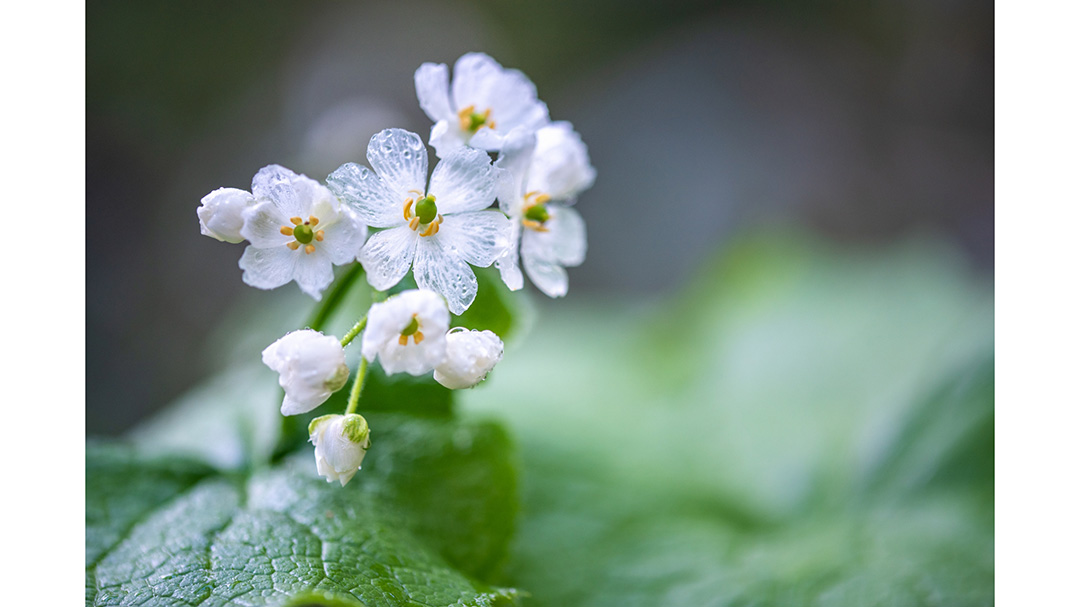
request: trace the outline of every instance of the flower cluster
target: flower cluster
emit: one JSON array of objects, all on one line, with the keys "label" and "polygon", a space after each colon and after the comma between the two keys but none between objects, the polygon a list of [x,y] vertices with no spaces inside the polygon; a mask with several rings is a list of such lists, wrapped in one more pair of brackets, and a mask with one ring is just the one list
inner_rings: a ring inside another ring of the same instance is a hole
[{"label": "flower cluster", "polygon": [[[483,380],[503,355],[503,342],[494,332],[451,328],[451,314],[462,315],[476,299],[478,283],[472,267],[496,266],[505,285],[514,291],[524,287],[523,271],[538,289],[552,298],[567,294],[567,268],[582,264],[587,249],[584,220],[572,207],[578,195],[591,186],[595,178],[586,147],[568,122],[553,122],[533,83],[520,71],[504,68],[484,53],[468,53],[456,61],[452,76],[446,64],[424,63],[413,75],[420,107],[434,121],[428,140],[439,160],[429,174],[429,150],[419,135],[393,127],[374,134],[367,147],[367,165],[348,162],[330,174],[324,184],[274,164],[263,168],[254,176],[250,192],[223,187],[205,196],[197,212],[203,234],[227,243],[249,242],[239,262],[245,284],[269,290],[294,281],[302,291],[317,300],[334,281],[333,266],[359,262],[378,300],[342,339],[322,334],[314,327],[289,333],[263,350],[263,362],[277,373],[285,393],[280,412],[289,416],[313,410],[346,385],[350,374],[343,349],[361,334],[361,358],[345,414],[320,416],[308,427],[319,474],[344,485],[353,477],[370,445],[370,431],[363,417],[355,413],[367,364],[377,360],[386,373],[428,374],[448,389],[471,388]],[[385,298],[384,292],[395,289],[411,269],[417,288]],[[329,297],[327,305],[334,306],[341,297]]]}]

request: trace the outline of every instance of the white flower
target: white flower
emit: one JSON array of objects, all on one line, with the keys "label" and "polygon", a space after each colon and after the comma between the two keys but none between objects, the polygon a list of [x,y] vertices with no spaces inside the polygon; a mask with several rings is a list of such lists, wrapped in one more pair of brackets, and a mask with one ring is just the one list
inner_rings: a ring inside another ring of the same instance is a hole
[{"label": "white flower", "polygon": [[288,333],[262,351],[262,362],[279,374],[279,383],[286,393],[281,407],[282,415],[293,415],[310,411],[324,402],[335,392],[343,387],[349,376],[349,369],[345,362],[344,351],[338,339],[310,329],[306,329]]},{"label": "white flower", "polygon": [[363,357],[373,363],[377,356],[387,375],[404,371],[417,377],[433,370],[446,357],[446,334],[450,319],[445,302],[437,293],[425,290],[410,290],[391,297],[384,302],[373,304],[368,313],[368,324],[363,334],[361,348]]},{"label": "white flower", "polygon": [[346,264],[356,259],[367,233],[367,228],[351,209],[344,205],[324,186],[309,178],[277,165],[270,165],[260,170],[253,179],[252,190],[257,203],[244,211],[244,223],[240,232],[250,243],[239,262],[245,283],[261,289],[273,289],[294,280],[303,292],[320,301],[322,292],[333,280],[332,266]]},{"label": "white flower", "polygon": [[533,132],[549,122],[547,106],[538,100],[535,86],[521,71],[504,68],[484,53],[468,53],[459,58],[455,64],[453,83],[449,82],[448,67],[444,64],[424,63],[416,72],[414,77],[419,103],[424,112],[434,121],[429,141],[440,158],[465,145],[491,151],[498,151],[508,133],[515,129]]},{"label": "white flower", "polygon": [[371,226],[388,229],[373,234],[361,251],[359,258],[370,284],[378,290],[387,290],[403,279],[412,265],[417,286],[442,294],[454,314],[462,314],[471,304],[477,293],[477,280],[469,264],[486,268],[503,254],[510,243],[511,222],[498,210],[484,210],[493,203],[500,170],[493,167],[487,154],[477,149],[461,148],[440,161],[436,166],[427,186],[427,150],[418,135],[401,129],[386,129],[371,138],[366,156],[374,170],[352,163],[345,164],[327,177],[328,186],[346,202],[352,205],[363,222]]},{"label": "white flower", "polygon": [[499,190],[500,207],[513,221],[512,245],[496,264],[505,283],[514,291],[524,286],[519,267],[517,243],[520,237],[520,255],[525,272],[536,286],[550,297],[562,297],[568,292],[568,279],[565,267],[579,266],[584,260],[587,248],[585,224],[579,213],[570,207],[578,195],[593,184],[595,172],[589,161],[587,149],[569,123],[557,122],[540,129],[534,136],[526,133],[516,133],[509,137],[496,166],[506,169]]},{"label": "white flower", "polygon": [[202,234],[224,242],[238,243],[244,240],[241,230],[243,223],[243,213],[247,208],[255,203],[254,197],[248,192],[234,188],[219,188],[202,198],[201,205],[197,210]]},{"label": "white flower", "polygon": [[446,359],[435,368],[434,379],[448,389],[460,389],[473,387],[483,380],[496,364],[501,360],[503,352],[503,343],[497,335],[490,331],[466,330],[459,326],[448,333],[446,339]]},{"label": "white flower", "polygon": [[314,444],[315,457],[318,474],[325,477],[328,482],[338,481],[344,487],[360,468],[366,452],[370,447],[370,431],[366,420],[359,414],[339,415],[335,414],[318,417],[309,424],[310,441]]}]

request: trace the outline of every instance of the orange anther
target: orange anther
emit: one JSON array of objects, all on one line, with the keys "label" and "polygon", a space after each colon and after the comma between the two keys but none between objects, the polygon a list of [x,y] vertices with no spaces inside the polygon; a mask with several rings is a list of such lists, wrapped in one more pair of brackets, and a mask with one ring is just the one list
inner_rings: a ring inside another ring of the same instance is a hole
[{"label": "orange anther", "polygon": [[324,240],[324,230],[320,230],[316,232],[314,236],[316,240],[320,242]]},{"label": "orange anther", "polygon": [[408,340],[408,336],[404,335],[399,335],[399,337],[398,341],[399,345],[403,346],[407,345]]},{"label": "orange anther", "polygon": [[319,219],[317,217],[309,215],[309,224],[313,226],[318,224],[319,223]]},{"label": "orange anther", "polygon": [[280,230],[280,233],[287,236],[291,236],[295,233],[294,232],[293,228],[287,226],[283,226]]},{"label": "orange anther", "polygon": [[293,217],[289,220],[295,225],[299,225],[303,222],[302,218],[298,217]]},{"label": "orange anther", "polygon": [[415,344],[419,344],[423,341],[424,337],[423,333],[419,331],[416,331],[413,336]]},{"label": "orange anther", "polygon": [[305,254],[309,254],[313,253],[316,249],[315,245],[311,244],[309,244],[305,246]]},{"label": "orange anther", "polygon": [[292,250],[296,250],[300,247],[300,243],[296,241],[292,241],[286,244]]}]

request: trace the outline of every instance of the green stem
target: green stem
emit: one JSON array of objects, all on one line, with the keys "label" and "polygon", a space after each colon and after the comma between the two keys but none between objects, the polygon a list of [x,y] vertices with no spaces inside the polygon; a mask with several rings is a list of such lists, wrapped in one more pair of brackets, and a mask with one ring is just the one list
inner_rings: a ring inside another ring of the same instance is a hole
[{"label": "green stem", "polygon": [[342,347],[346,346],[354,340],[356,336],[360,334],[366,326],[367,322],[367,315],[365,315],[351,328],[341,340]]},{"label": "green stem", "polygon": [[356,412],[368,364],[368,361],[362,356],[351,390],[346,410],[345,409],[345,416]]},{"label": "green stem", "polygon": [[351,286],[362,273],[362,266],[358,263],[353,263],[342,275],[305,325],[315,331],[321,331],[329,318],[339,305]]}]

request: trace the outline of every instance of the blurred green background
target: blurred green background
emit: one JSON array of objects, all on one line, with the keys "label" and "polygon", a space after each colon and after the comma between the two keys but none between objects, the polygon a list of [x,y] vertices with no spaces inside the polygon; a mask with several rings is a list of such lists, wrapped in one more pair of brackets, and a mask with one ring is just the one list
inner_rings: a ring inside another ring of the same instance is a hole
[{"label": "blurred green background", "polygon": [[90,434],[118,434],[212,373],[216,359],[211,331],[237,310],[253,310],[273,302],[310,306],[291,284],[275,292],[256,292],[240,282],[239,248],[200,236],[195,211],[201,196],[220,186],[247,188],[259,167],[276,162],[320,179],[345,161],[361,161],[370,134],[392,125],[426,134],[430,123],[416,105],[411,73],[424,61],[452,62],[465,51],[482,50],[531,76],[555,119],[571,120],[588,145],[600,177],[578,206],[588,224],[590,249],[586,264],[572,271],[567,302],[537,301],[541,319],[609,297],[644,307],[684,288],[731,239],[778,224],[852,246],[856,256],[884,250],[917,234],[939,237],[957,250],[960,265],[988,276],[993,266],[993,4],[969,0],[880,2],[459,1],[405,1],[389,3],[179,2],[94,1],[87,4],[87,419]]}]

